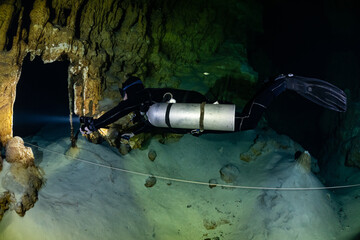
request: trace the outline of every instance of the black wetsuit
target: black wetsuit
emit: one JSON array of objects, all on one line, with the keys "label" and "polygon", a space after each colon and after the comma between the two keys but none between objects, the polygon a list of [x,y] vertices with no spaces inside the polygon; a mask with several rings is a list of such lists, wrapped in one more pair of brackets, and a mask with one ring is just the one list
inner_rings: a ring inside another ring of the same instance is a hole
[{"label": "black wetsuit", "polygon": [[[203,102],[210,103],[206,97],[200,93],[194,91],[190,91],[168,88],[146,88],[133,95],[126,100],[121,102],[115,107],[101,116],[100,118],[94,120],[94,124],[97,129],[104,127],[114,122],[120,118],[134,111],[137,116],[135,123],[138,123],[138,127],[132,131],[135,135],[141,132],[148,132],[154,128],[145,118],[141,116],[140,112],[146,112],[149,106],[155,103],[165,102],[164,97],[167,93],[170,93],[177,103],[201,103]],[[263,113],[270,104],[274,98],[286,89],[286,85],[283,79],[278,81],[272,81],[268,83],[256,94],[252,100],[248,102],[241,113],[235,113],[235,131],[240,131],[252,129],[256,127]],[[172,132],[183,133],[190,132],[191,129],[187,130],[181,129],[168,129]],[[209,133],[214,131],[205,131]]]}]

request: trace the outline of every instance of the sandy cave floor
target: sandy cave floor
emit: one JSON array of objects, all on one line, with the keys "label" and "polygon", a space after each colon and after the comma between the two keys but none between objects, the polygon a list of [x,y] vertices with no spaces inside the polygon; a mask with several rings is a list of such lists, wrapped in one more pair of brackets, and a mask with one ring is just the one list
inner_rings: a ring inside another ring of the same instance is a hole
[{"label": "sandy cave floor", "polygon": [[[159,179],[151,189],[144,186],[146,180],[151,174],[172,178],[197,181],[206,183],[215,178],[219,184],[250,186],[279,187],[322,187],[321,182],[311,173],[304,171],[294,159],[295,151],[304,149],[287,137],[278,135],[272,131],[257,130],[244,132],[217,135],[211,134],[198,137],[186,135],[178,142],[163,145],[154,138],[146,150],[134,150],[124,157],[106,144],[93,144],[80,137],[78,141],[78,151],[70,151],[70,141],[66,134],[69,130],[49,125],[34,136],[25,138],[25,142],[40,146],[39,150],[33,147],[37,165],[45,171],[46,185],[39,191],[39,199],[35,206],[26,213],[25,217],[20,217],[13,211],[8,211],[0,224],[0,239],[6,240],[29,239],[45,240],[70,239],[229,239],[348,239],[355,236],[359,226],[356,213],[360,213],[360,204],[354,200],[360,193],[359,189],[352,189],[341,198],[329,191],[295,191],[261,190],[216,187]],[[257,137],[267,143],[262,152],[252,161],[248,163],[240,160],[240,154],[248,151]],[[219,171],[222,167],[230,163],[237,167],[240,173],[234,183],[226,183],[221,179]],[[146,175],[138,175],[90,164],[84,161],[74,160],[75,155],[78,159],[113,167],[144,173]],[[153,163],[147,156],[150,149],[157,151],[157,157]]]}]

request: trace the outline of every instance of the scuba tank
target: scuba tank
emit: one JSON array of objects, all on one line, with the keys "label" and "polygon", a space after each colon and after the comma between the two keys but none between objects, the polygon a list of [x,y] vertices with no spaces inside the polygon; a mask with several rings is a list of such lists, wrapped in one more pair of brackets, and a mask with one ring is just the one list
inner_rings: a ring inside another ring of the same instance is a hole
[{"label": "scuba tank", "polygon": [[189,129],[198,129],[202,132],[204,130],[227,131],[235,131],[235,105],[231,104],[207,104],[203,103],[199,104],[191,103],[155,103],[148,108],[150,109],[146,112],[149,123],[155,127]]}]

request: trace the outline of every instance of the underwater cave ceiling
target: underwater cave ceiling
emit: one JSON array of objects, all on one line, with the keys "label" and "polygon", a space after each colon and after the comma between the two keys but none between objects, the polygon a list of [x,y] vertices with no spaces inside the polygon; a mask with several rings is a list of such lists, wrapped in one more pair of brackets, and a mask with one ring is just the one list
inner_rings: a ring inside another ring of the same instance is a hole
[{"label": "underwater cave ceiling", "polygon": [[[12,137],[13,115],[13,108],[16,97],[16,87],[22,71],[22,64],[26,56],[30,54],[30,60],[39,55],[45,64],[66,59],[70,62],[67,79],[72,100],[74,104],[74,113],[78,115],[96,115],[102,112],[101,100],[109,98],[117,101],[120,97],[118,89],[125,75],[132,74],[141,77],[148,87],[163,86],[174,87],[187,86],[182,77],[191,82],[200,82],[201,87],[194,89],[206,93],[218,80],[228,76],[230,71],[232,79],[241,79],[245,82],[254,83],[257,79],[257,75],[247,64],[246,48],[247,34],[261,31],[261,9],[257,1],[236,1],[232,0],[220,1],[196,1],[154,0],[150,1],[110,0],[103,1],[97,0],[6,0],[0,2],[0,86],[2,90],[0,97],[0,140],[3,145]],[[225,43],[225,39],[237,39],[236,43]],[[223,57],[230,50],[235,57]],[[236,26],[239,31],[232,32],[230,28]],[[210,72],[210,76],[204,77],[203,72]],[[220,53],[216,57],[212,56],[216,51]],[[229,99],[236,102],[240,99]]]}]

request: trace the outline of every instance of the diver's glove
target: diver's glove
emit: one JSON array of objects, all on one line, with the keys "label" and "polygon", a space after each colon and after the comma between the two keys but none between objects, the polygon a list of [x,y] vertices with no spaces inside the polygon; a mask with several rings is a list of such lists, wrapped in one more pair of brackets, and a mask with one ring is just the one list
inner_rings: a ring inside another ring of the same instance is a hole
[{"label": "diver's glove", "polygon": [[347,99],[346,95],[344,91],[329,83],[325,81],[313,78],[302,77],[291,74],[277,76],[276,80],[285,80],[286,89],[292,90],[311,101],[319,105],[328,109],[340,112],[345,112],[347,108]]},{"label": "diver's glove", "polygon": [[94,124],[94,119],[91,117],[82,117],[84,116],[80,117],[80,129],[79,129],[82,134],[85,135],[91,134],[93,132],[97,130],[97,129]]}]

